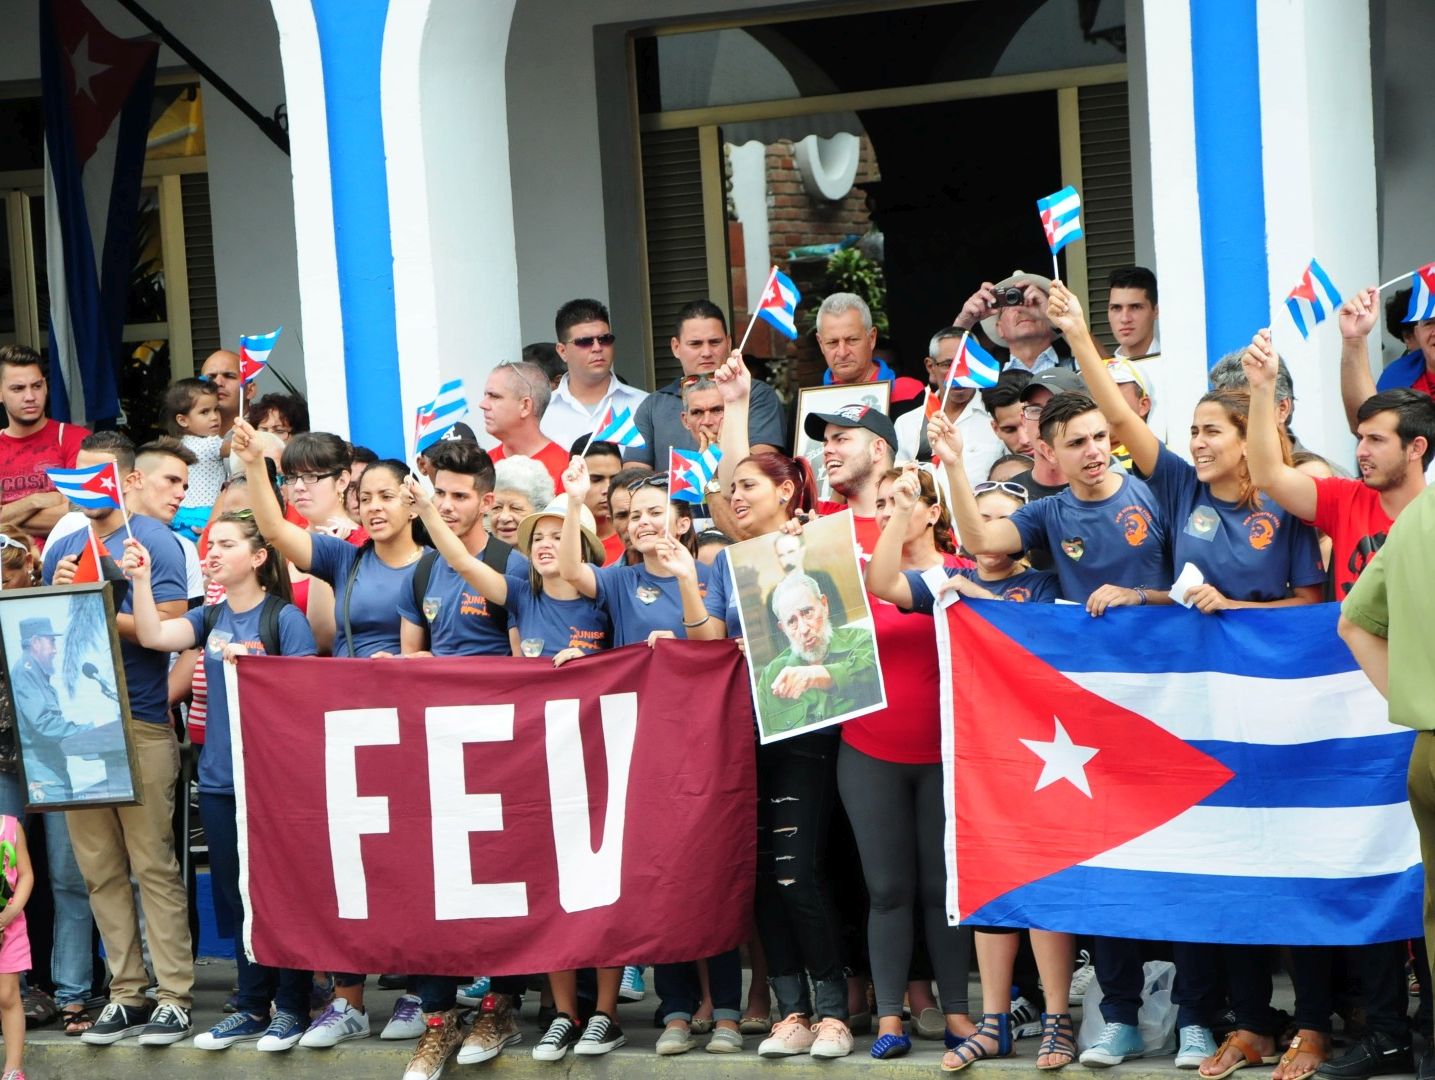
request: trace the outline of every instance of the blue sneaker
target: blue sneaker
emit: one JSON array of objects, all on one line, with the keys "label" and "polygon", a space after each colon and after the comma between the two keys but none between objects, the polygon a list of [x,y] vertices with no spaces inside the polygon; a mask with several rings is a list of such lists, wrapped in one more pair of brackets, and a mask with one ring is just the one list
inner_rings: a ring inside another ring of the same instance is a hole
[{"label": "blue sneaker", "polygon": [[486,976],[479,976],[472,982],[458,989],[456,998],[457,1004],[472,1007],[478,1007],[485,996],[489,993],[490,985],[490,979]]},{"label": "blue sneaker", "polygon": [[903,1035],[881,1035],[872,1045],[870,1051],[871,1057],[875,1059],[886,1059],[904,1056],[910,1052],[912,1045],[910,1037]]},{"label": "blue sneaker", "polygon": [[618,995],[620,1000],[634,1002],[643,1000],[646,995],[646,990],[642,974],[644,968],[635,966],[625,966]]},{"label": "blue sneaker", "polygon": [[195,1037],[192,1044],[197,1048],[207,1050],[222,1050],[237,1042],[259,1040],[267,1031],[269,1024],[268,1018],[258,1018],[242,1010],[227,1017],[209,1030]]},{"label": "blue sneaker", "polygon": [[1129,1058],[1141,1058],[1144,1054],[1144,1044],[1137,1026],[1118,1023],[1106,1023],[1096,1041],[1085,1051],[1081,1053],[1079,1060],[1081,1064],[1091,1067],[1108,1067],[1117,1065]]},{"label": "blue sneaker", "polygon": [[263,1052],[277,1052],[289,1050],[298,1043],[306,1028],[306,1018],[302,1018],[296,1013],[277,1009],[273,1017],[263,1035],[257,1043],[256,1050]]}]

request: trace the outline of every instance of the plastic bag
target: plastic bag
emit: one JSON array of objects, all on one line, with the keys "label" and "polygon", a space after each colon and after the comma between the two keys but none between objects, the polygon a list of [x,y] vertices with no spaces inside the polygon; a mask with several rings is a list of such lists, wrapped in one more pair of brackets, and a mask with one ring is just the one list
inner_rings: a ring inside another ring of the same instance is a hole
[{"label": "plastic bag", "polygon": [[[1143,967],[1144,983],[1138,1022],[1146,1056],[1159,1056],[1173,1054],[1176,1048],[1175,1032],[1177,1008],[1171,997],[1176,967],[1168,961],[1147,961]],[[1098,979],[1093,978],[1082,1000],[1083,1017],[1078,1035],[1078,1047],[1084,1051],[1098,1039],[1105,1024],[1100,1009],[1103,993]]]}]

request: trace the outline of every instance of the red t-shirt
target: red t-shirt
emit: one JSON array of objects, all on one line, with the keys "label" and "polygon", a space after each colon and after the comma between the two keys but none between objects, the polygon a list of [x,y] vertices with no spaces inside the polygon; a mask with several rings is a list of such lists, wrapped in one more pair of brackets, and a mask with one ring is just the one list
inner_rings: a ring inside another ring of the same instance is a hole
[{"label": "red t-shirt", "polygon": [[605,554],[604,566],[610,566],[622,562],[626,549],[623,541],[619,533],[615,532],[602,540]]},{"label": "red t-shirt", "polygon": [[48,469],[73,468],[80,444],[90,433],[89,429],[48,419],[34,434],[19,439],[0,430],[0,503],[8,504],[30,494],[55,490],[45,473]]},{"label": "red t-shirt", "polygon": [[[561,494],[564,490],[562,476],[571,461],[571,456],[556,443],[549,441],[540,451],[529,456],[543,465],[553,479],[555,487],[555,494]],[[495,464],[508,456],[501,445],[489,452],[490,458]]]},{"label": "red t-shirt", "polygon": [[843,739],[856,750],[880,760],[905,764],[935,764],[942,760],[938,662],[932,616],[908,612],[868,594],[887,699],[887,708],[845,722],[841,727]]},{"label": "red t-shirt", "polygon": [[1424,367],[1416,381],[1412,384],[1411,389],[1435,397],[1435,378],[1432,377],[1429,367]]},{"label": "red t-shirt", "polygon": [[[876,523],[875,517],[866,517],[858,515],[853,511],[853,520],[857,541],[864,555],[870,557],[880,536],[880,530]],[[820,516],[826,516],[850,509],[849,504],[829,501],[819,501],[816,506],[816,513]]]},{"label": "red t-shirt", "polygon": [[1343,600],[1365,567],[1384,543],[1394,520],[1381,507],[1378,492],[1361,481],[1347,478],[1315,478],[1317,489],[1317,512],[1310,523],[1332,538],[1332,572],[1334,576],[1336,600]]}]

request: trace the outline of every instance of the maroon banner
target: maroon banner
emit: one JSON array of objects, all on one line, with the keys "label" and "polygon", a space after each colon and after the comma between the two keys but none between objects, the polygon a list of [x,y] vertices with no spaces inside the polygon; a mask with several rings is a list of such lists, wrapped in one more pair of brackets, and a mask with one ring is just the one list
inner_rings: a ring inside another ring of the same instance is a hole
[{"label": "maroon banner", "polygon": [[242,658],[230,695],[246,911],[245,939],[249,954],[265,964],[319,970],[495,975],[687,960],[714,955],[747,939],[755,857],[754,729],[744,661],[733,643],[660,640],[552,667],[550,660],[517,658],[387,659]]}]

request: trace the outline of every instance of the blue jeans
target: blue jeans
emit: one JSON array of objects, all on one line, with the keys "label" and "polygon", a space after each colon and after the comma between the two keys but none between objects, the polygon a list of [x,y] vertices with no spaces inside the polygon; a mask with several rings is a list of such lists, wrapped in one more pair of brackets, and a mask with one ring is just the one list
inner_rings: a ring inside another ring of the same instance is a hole
[{"label": "blue jeans", "polygon": [[271,999],[277,1008],[308,1018],[312,972],[269,967],[251,961],[246,957],[242,941],[243,912],[244,908],[239,886],[239,859],[237,847],[237,821],[235,797],[200,792],[199,808],[209,848],[210,871],[214,892],[223,895],[236,919],[235,955],[238,974],[238,1010],[267,1018]]},{"label": "blue jeans", "polygon": [[87,886],[76,862],[64,814],[52,812],[46,815],[45,830],[49,877],[54,909],[51,978],[55,986],[55,1001],[61,1006],[84,1001],[89,997],[93,975],[93,919]]},{"label": "blue jeans", "polygon": [[[702,1000],[701,986],[696,962],[654,965],[655,987],[660,998],[659,1014],[664,1024],[674,1020],[690,1021]],[[714,1006],[713,1019],[737,1022],[741,1017],[741,960],[737,950],[733,949],[707,959],[710,988]]]}]

